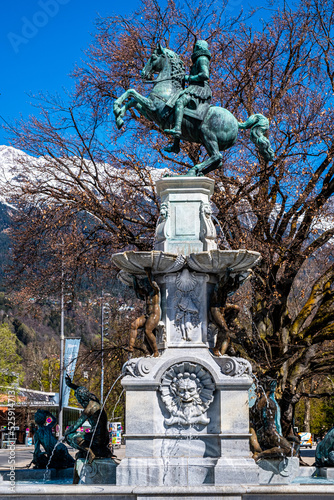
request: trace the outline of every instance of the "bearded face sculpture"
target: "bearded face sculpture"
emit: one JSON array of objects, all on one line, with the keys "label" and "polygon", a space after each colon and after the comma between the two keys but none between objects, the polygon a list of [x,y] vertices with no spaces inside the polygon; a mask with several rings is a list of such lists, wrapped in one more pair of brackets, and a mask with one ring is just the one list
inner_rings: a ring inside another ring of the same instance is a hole
[{"label": "bearded face sculpture", "polygon": [[213,393],[215,385],[210,374],[201,366],[194,363],[184,362],[172,366],[163,376],[160,388],[161,396],[162,400],[170,414],[170,418],[165,418],[165,426],[179,425],[187,427],[197,425],[208,425],[210,419],[205,414],[210,404],[213,400]]}]

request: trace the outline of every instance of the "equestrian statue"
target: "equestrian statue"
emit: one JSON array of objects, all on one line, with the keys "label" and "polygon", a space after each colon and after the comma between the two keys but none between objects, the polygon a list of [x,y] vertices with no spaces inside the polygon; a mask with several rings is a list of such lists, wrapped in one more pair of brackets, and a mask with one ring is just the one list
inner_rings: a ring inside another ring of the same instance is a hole
[{"label": "equestrian statue", "polygon": [[[245,122],[241,123],[225,108],[210,105],[212,95],[209,83],[209,68],[211,56],[207,42],[199,39],[194,45],[190,75],[185,74],[184,64],[178,55],[168,48],[164,48],[159,44],[144,67],[141,73],[142,79],[148,83],[153,83],[153,89],[147,98],[143,96],[133,89],[126,90],[114,103],[114,112],[116,119],[116,124],[119,129],[124,125],[123,118],[128,109],[134,108],[143,116],[157,124],[161,130],[173,137],[174,141],[163,149],[168,152],[178,153],[180,149],[180,139],[203,145],[207,151],[209,158],[191,168],[186,174],[191,176],[204,175],[222,166],[222,156],[220,152],[229,148],[235,144],[239,129],[250,129],[250,137],[265,162],[273,161],[274,157],[274,152],[265,134],[269,127],[268,119],[260,113],[251,115]],[[156,80],[152,80],[153,74],[157,74]],[[189,86],[184,87],[187,81]]]}]

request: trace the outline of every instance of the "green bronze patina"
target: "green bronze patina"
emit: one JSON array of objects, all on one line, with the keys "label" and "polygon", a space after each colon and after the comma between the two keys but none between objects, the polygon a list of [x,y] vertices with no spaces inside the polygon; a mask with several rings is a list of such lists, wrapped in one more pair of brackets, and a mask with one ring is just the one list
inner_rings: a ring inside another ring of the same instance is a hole
[{"label": "green bronze patina", "polygon": [[[206,41],[200,40],[195,44],[192,56],[192,65],[189,76],[185,75],[184,64],[178,55],[169,49],[158,46],[154,51],[142,71],[142,77],[145,81],[153,83],[153,89],[147,98],[141,95],[135,89],[129,89],[114,102],[114,111],[117,127],[121,128],[124,123],[123,118],[128,109],[134,108],[141,114],[158,125],[163,130],[174,137],[174,143],[164,149],[169,152],[179,153],[179,143],[181,139],[203,145],[209,154],[209,158],[203,162],[196,165],[188,171],[187,175],[202,175],[221,167],[221,152],[229,148],[235,144],[239,129],[251,129],[250,136],[263,159],[268,162],[274,159],[274,153],[269,141],[264,134],[269,129],[269,121],[261,114],[251,115],[245,122],[241,123],[225,108],[210,105],[211,97],[211,90],[208,83],[209,77],[209,66],[211,55]],[[154,74],[158,75],[154,81],[150,80]],[[190,84],[185,88],[186,80]]]},{"label": "green bronze patina", "polygon": [[[46,467],[60,469],[73,467],[74,463],[74,459],[70,455],[65,445],[58,442],[56,438],[52,433],[52,429],[57,423],[56,417],[46,410],[38,409],[34,416],[35,422],[38,426],[38,428],[34,435],[34,445],[35,445],[32,463],[33,463],[35,469],[45,469]],[[47,418],[51,417],[51,422],[47,423]]]},{"label": "green bronze patina", "polygon": [[327,433],[323,439],[318,443],[315,454],[315,467],[334,467],[334,426]]},{"label": "green bronze patina", "polygon": [[[72,383],[70,378],[67,374],[65,378],[66,385],[75,391],[75,395],[78,401],[84,409],[76,423],[67,429],[65,433],[65,439],[69,445],[78,450],[76,458],[87,458],[90,464],[96,458],[107,458],[111,457],[111,453],[108,447],[109,443],[108,421],[106,413],[98,399],[95,395],[89,392],[87,388]],[[87,420],[90,424],[91,428],[89,433],[81,430],[80,429]]]}]

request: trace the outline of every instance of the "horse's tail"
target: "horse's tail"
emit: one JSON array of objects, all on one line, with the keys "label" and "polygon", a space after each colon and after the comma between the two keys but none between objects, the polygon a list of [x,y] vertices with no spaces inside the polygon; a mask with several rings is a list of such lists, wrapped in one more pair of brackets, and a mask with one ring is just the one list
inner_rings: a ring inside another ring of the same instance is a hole
[{"label": "horse's tail", "polygon": [[242,123],[238,123],[239,128],[244,129],[251,128],[250,135],[250,139],[256,146],[264,160],[268,162],[274,160],[274,151],[271,146],[270,141],[263,134],[268,130],[269,126],[269,121],[264,115],[260,114],[254,114],[249,117],[246,121]]}]

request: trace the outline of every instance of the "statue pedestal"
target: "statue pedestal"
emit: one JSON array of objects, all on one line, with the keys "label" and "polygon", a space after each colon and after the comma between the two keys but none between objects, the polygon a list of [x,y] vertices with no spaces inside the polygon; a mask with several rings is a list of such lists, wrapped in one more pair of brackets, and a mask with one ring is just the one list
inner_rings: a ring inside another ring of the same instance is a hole
[{"label": "statue pedestal", "polygon": [[117,465],[115,461],[109,458],[103,459],[95,459],[91,464],[85,463],[85,459],[77,459],[75,464],[76,472],[80,479],[78,484],[84,484],[88,485],[93,484],[116,484],[116,469]]},{"label": "statue pedestal", "polygon": [[250,457],[249,440],[248,390],[252,382],[250,375],[250,366],[245,360],[227,357],[214,357],[206,348],[170,349],[158,358],[140,358],[130,360],[125,366],[126,376],[121,380],[126,392],[126,455],[117,468],[117,485],[138,485],[145,486],[219,484],[240,484],[241,479],[247,477],[247,484],[258,484],[258,467]]},{"label": "statue pedestal", "polygon": [[316,470],[316,476],[325,478],[332,481],[334,480],[334,468],[328,467],[317,467]]},{"label": "statue pedestal", "polygon": [[176,254],[180,254],[185,256],[195,253],[209,250],[217,248],[215,227],[211,219],[210,197],[213,193],[214,187],[214,180],[204,177],[196,177],[178,176],[176,177],[169,177],[158,180],[156,184],[157,192],[161,199],[161,205],[160,216],[156,230],[154,249]]}]

